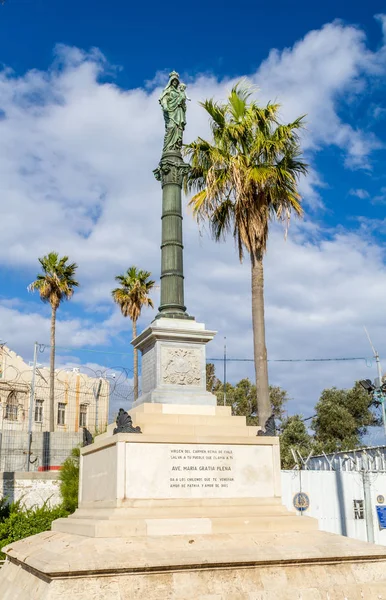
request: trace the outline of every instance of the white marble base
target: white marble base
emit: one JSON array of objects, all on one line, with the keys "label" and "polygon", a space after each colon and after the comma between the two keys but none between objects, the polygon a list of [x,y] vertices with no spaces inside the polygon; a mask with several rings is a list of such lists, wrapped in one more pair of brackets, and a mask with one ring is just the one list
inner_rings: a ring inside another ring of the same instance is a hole
[{"label": "white marble base", "polygon": [[270,445],[192,444],[150,443],[120,442],[83,456],[83,472],[81,494],[82,502],[105,502],[128,499],[217,498],[259,498],[279,496],[281,491],[275,487],[275,479],[273,475],[273,452],[278,448]]},{"label": "white marble base", "polygon": [[[60,519],[53,523],[53,531],[96,537],[108,537],[207,534],[249,531],[281,530],[297,526],[297,518],[280,504],[279,438],[259,437],[255,428],[245,426],[245,418],[226,415],[227,408],[218,406],[219,414],[205,415],[164,413],[163,409],[169,405],[141,405],[133,411],[134,423],[140,423],[146,432],[138,434],[99,435],[94,444],[82,449],[81,458],[80,497],[79,508],[69,519]],[[312,519],[302,519],[301,529],[315,529],[318,523]]]}]

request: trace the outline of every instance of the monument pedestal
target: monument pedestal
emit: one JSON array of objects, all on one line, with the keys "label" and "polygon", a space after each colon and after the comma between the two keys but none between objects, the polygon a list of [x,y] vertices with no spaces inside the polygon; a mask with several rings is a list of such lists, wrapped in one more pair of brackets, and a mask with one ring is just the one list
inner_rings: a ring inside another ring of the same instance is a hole
[{"label": "monument pedestal", "polygon": [[294,528],[301,531],[318,528],[315,520],[308,518],[300,520],[281,505],[279,439],[256,435],[258,427],[246,427],[245,417],[232,417],[229,407],[223,407],[153,404],[143,404],[132,411],[133,423],[141,428],[143,433],[110,435],[110,431],[97,438],[96,442],[82,450],[80,498],[79,508],[71,517],[54,522],[52,530],[95,537],[213,534],[243,532],[282,531]]},{"label": "monument pedestal", "polygon": [[215,396],[206,390],[206,369],[205,346],[214,336],[216,332],[206,330],[204,324],[198,323],[193,319],[174,319],[161,317],[153,321],[132,343],[135,348],[142,352],[142,396],[133,403],[133,407],[139,406],[145,403],[159,403],[216,406],[217,400]]},{"label": "monument pedestal", "polygon": [[81,451],[81,480],[79,508],[71,517],[54,522],[51,531],[9,545],[6,550],[8,560],[0,572],[0,599],[5,600],[214,600],[379,600],[386,597],[386,548],[318,531],[316,520],[287,511],[281,504],[279,448],[278,439],[256,435],[258,428],[246,426],[243,418],[230,416],[229,409],[222,407],[151,403],[140,405],[132,411],[133,424],[141,427],[143,433],[112,435],[110,429]]}]

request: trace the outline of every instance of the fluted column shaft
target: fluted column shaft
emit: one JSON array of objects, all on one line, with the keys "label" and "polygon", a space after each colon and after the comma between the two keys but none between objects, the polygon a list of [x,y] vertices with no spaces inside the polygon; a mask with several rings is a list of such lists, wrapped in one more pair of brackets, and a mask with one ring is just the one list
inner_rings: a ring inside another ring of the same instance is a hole
[{"label": "fluted column shaft", "polygon": [[162,232],[161,255],[161,301],[157,317],[180,318],[189,318],[184,303],[183,245],[182,224],[182,186],[183,176],[189,166],[185,164],[178,150],[164,152],[159,166],[155,173],[156,178],[162,182]]}]

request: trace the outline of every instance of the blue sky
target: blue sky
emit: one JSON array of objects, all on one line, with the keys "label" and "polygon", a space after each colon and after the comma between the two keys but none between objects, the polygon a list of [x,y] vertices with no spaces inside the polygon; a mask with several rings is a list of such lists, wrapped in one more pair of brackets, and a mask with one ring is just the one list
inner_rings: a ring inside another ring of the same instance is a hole
[{"label": "blue sky", "polygon": [[94,0],[51,2],[47,0],[7,0],[8,4],[1,12],[0,31],[2,62],[13,66],[18,73],[31,68],[46,69],[51,63],[52,49],[58,42],[87,49],[94,46],[100,48],[111,63],[123,67],[118,77],[119,85],[130,87],[142,84],[144,80],[150,80],[160,68],[174,68],[192,75],[204,72],[213,72],[219,75],[235,76],[254,72],[260,61],[264,59],[270,49],[290,46],[308,32],[336,19],[359,26],[368,34],[370,47],[375,48],[379,42],[379,30],[373,20],[373,15],[384,12],[384,4],[381,0],[368,3],[329,0],[311,6],[309,2],[301,1],[294,3],[282,0],[261,5],[257,2],[247,1],[238,6],[226,1],[220,4],[197,1],[193,3],[172,1],[166,4],[161,2],[136,3],[112,0],[108,3]]},{"label": "blue sky", "polygon": [[[311,172],[301,186],[306,216],[303,224],[292,223],[286,243],[280,228],[273,227],[266,262],[267,343],[270,359],[366,356],[371,355],[362,327],[366,324],[381,355],[386,356],[385,175],[386,111],[385,92],[386,58],[386,12],[381,2],[344,2],[304,3],[275,2],[262,8],[258,3],[159,3],[135,4],[114,0],[110,2],[57,2],[8,0],[0,9],[0,184],[2,203],[2,234],[0,238],[0,338],[30,361],[34,342],[48,343],[49,309],[25,290],[37,271],[37,257],[55,248],[78,262],[81,287],[70,304],[61,307],[58,326],[59,363],[78,361],[92,365],[131,368],[130,325],[111,304],[109,296],[115,275],[133,264],[150,270],[159,279],[160,189],[152,174],[161,152],[163,125],[157,99],[170,69],[177,69],[188,84],[190,98],[186,141],[207,133],[207,120],[197,103],[210,95],[222,100],[235,80],[247,76],[257,87],[258,101],[279,100],[284,121],[307,112],[307,128],[302,141]],[[252,357],[248,261],[240,267],[232,243],[215,246],[186,213],[185,224],[186,299],[189,311],[219,333],[207,355],[220,357],[225,335],[230,357]],[[288,411],[309,414],[324,386],[350,386],[355,379],[375,376],[375,369],[360,361],[344,363],[270,363],[270,382],[287,388],[292,398]],[[252,374],[250,363],[232,363],[228,371],[233,381]],[[139,326],[144,327],[153,316],[145,311]]]}]

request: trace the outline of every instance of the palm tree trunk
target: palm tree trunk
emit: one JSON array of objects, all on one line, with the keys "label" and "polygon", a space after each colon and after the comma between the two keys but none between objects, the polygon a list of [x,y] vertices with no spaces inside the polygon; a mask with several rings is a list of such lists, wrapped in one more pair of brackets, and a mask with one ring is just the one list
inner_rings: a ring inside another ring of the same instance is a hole
[{"label": "palm tree trunk", "polygon": [[270,404],[268,377],[267,354],[265,336],[264,301],[264,288],[263,255],[259,252],[251,256],[251,276],[252,298],[252,320],[253,328],[254,358],[257,394],[257,406],[259,421],[259,425],[264,428],[266,422],[272,412]]},{"label": "palm tree trunk", "polygon": [[51,329],[50,342],[51,346],[50,359],[50,388],[49,397],[50,411],[49,428],[50,432],[53,432],[55,428],[55,340],[56,318],[56,312],[57,308],[52,305],[51,325]]},{"label": "palm tree trunk", "polygon": [[[134,348],[134,355],[133,359],[134,371],[134,400],[137,400],[138,396],[138,352],[136,348]],[[137,338],[136,320],[133,320],[132,328],[133,334],[133,339]]]}]

